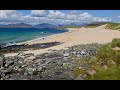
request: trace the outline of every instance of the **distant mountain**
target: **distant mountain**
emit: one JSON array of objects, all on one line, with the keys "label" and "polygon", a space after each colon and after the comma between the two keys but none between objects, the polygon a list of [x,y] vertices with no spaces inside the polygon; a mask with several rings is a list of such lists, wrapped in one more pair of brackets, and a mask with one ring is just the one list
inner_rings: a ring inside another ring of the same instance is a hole
[{"label": "distant mountain", "polygon": [[0,25],[0,28],[32,28],[32,25],[27,24],[23,23],[18,23],[16,24],[12,24],[4,25]]},{"label": "distant mountain", "polygon": [[50,24],[46,23],[43,23],[41,24],[36,25],[33,27],[38,28],[57,28],[57,26]]},{"label": "distant mountain", "polygon": [[78,27],[86,25],[88,25],[88,23],[83,23],[73,22],[75,23],[65,24],[64,25],[60,24],[57,26],[64,27]]}]

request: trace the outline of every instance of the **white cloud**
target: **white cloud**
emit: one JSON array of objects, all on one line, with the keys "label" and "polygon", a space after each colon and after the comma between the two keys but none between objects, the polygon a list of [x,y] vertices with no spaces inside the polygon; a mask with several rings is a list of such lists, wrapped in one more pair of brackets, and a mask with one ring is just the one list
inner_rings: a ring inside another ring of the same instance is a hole
[{"label": "white cloud", "polygon": [[92,18],[92,15],[86,12],[83,13],[78,16],[83,19]]},{"label": "white cloud", "polygon": [[21,18],[21,14],[19,13],[15,10],[0,10],[0,20],[13,20],[20,19]]},{"label": "white cloud", "polygon": [[94,17],[93,19],[94,21],[103,22],[108,22],[113,20],[107,17],[101,18],[103,17]]},{"label": "white cloud", "polygon": [[117,16],[117,18],[120,18],[120,16]]},{"label": "white cloud", "polygon": [[67,15],[67,19],[71,20],[75,20],[78,19],[77,16],[78,15]]},{"label": "white cloud", "polygon": [[47,13],[47,10],[32,10],[31,13],[32,16],[39,17],[45,17]]},{"label": "white cloud", "polygon": [[59,11],[49,10],[48,18],[60,19],[64,19],[66,15],[63,13]]},{"label": "white cloud", "polygon": [[74,22],[78,23],[91,22],[97,21],[101,22],[105,21],[109,21],[113,20],[107,17],[97,17],[90,14],[86,12],[80,14],[79,11],[77,14],[77,11],[72,11],[74,12],[70,11],[69,13],[64,13],[59,11],[53,10],[32,10],[30,14],[24,15],[15,10],[0,10],[0,23],[13,23],[22,22],[32,24],[46,23],[59,24],[69,24]]}]

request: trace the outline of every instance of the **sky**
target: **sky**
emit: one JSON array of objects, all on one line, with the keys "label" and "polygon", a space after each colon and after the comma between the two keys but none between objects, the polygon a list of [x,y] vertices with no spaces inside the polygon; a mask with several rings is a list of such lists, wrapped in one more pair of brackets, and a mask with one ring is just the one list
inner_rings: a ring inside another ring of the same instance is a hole
[{"label": "sky", "polygon": [[25,23],[35,25],[35,24],[46,23],[54,24],[56,25],[63,24],[78,23],[78,24],[92,22],[120,22],[120,10],[0,10],[0,24],[4,24],[19,23]]}]

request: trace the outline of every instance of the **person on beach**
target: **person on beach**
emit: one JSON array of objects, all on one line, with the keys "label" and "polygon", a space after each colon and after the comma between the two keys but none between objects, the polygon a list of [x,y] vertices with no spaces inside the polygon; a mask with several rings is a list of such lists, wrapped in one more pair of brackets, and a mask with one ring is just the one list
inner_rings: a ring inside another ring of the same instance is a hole
[{"label": "person on beach", "polygon": [[43,39],[44,41],[44,38]]}]

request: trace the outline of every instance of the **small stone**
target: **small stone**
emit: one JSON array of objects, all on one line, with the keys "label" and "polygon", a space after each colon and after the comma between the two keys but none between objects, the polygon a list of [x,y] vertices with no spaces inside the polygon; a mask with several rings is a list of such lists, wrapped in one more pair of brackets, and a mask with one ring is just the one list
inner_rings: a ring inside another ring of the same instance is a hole
[{"label": "small stone", "polygon": [[104,69],[108,69],[108,66],[106,65],[103,66]]},{"label": "small stone", "polygon": [[67,63],[63,63],[62,66],[65,66],[66,64]]},{"label": "small stone", "polygon": [[24,56],[25,54],[26,53],[20,52],[19,52],[17,56]]},{"label": "small stone", "polygon": [[81,51],[80,54],[82,55],[86,55],[86,52],[85,51]]},{"label": "small stone", "polygon": [[87,74],[85,74],[84,73],[83,78],[86,78],[87,76]]},{"label": "small stone", "polygon": [[91,76],[97,73],[96,72],[95,70],[88,70],[87,69],[86,74]]},{"label": "small stone", "polygon": [[65,53],[64,56],[64,57],[68,57],[69,55],[69,53]]},{"label": "small stone", "polygon": [[82,67],[77,68],[80,69],[82,69]]}]

